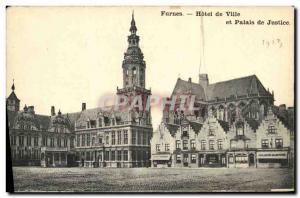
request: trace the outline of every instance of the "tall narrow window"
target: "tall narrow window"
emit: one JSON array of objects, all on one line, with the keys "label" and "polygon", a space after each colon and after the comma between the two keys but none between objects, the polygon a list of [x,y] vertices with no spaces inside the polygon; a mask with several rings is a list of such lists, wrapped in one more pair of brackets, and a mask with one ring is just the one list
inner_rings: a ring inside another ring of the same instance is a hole
[{"label": "tall narrow window", "polygon": [[218,150],[222,150],[223,148],[223,141],[222,140],[218,140]]},{"label": "tall narrow window", "polygon": [[80,135],[77,135],[76,139],[77,147],[80,147]]},{"label": "tall narrow window", "polygon": [[207,141],[203,140],[201,142],[201,150],[206,150],[206,142]]},{"label": "tall narrow window", "polygon": [[183,150],[187,150],[188,148],[188,140],[183,140]]},{"label": "tall narrow window", "polygon": [[165,151],[170,151],[170,145],[169,144],[165,144]]},{"label": "tall narrow window", "polygon": [[31,136],[29,134],[27,137],[27,146],[31,146]]},{"label": "tall narrow window", "polygon": [[195,149],[196,145],[195,147],[195,140],[190,140],[191,148],[191,149]]},{"label": "tall narrow window", "polygon": [[85,134],[82,134],[82,141],[81,146],[85,146]]},{"label": "tall narrow window", "polygon": [[37,136],[36,136],[34,138],[34,146],[39,146],[38,139],[39,141],[39,137]]},{"label": "tall narrow window", "polygon": [[136,131],[134,130],[132,130],[132,144],[136,144]]},{"label": "tall narrow window", "polygon": [[90,134],[87,134],[87,146],[90,146]]},{"label": "tall narrow window", "polygon": [[283,140],[281,139],[275,139],[275,147],[278,149],[283,148]]},{"label": "tall narrow window", "polygon": [[181,145],[180,140],[176,140],[176,149],[180,149]]},{"label": "tall narrow window", "polygon": [[118,141],[117,142],[119,146],[122,142],[121,139],[122,141],[121,137],[122,139],[122,132],[120,131],[117,132],[118,136]]},{"label": "tall narrow window", "polygon": [[116,132],[112,131],[112,139],[111,144],[114,145],[115,145],[115,133]]},{"label": "tall narrow window", "polygon": [[214,140],[209,140],[209,148],[210,150],[214,150]]},{"label": "tall narrow window", "polygon": [[124,139],[124,144],[128,144],[128,132],[126,129],[123,133]]},{"label": "tall narrow window", "polygon": [[156,144],[156,151],[159,152],[160,150],[160,144]]}]

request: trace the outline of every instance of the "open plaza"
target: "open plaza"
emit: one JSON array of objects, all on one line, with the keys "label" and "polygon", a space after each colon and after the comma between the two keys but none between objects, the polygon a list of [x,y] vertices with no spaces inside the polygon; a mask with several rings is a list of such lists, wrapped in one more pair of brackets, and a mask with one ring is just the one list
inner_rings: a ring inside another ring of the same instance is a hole
[{"label": "open plaza", "polygon": [[13,167],[15,190],[17,192],[42,192],[46,191],[53,192],[143,192],[215,192],[237,192],[235,191],[244,192],[252,191],[263,192],[269,192],[278,190],[283,191],[292,191],[294,184],[294,170],[285,168],[279,169],[250,168],[246,169],[216,168],[203,168],[199,169],[187,168],[125,168],[121,169],[115,168],[52,168],[30,167]]}]

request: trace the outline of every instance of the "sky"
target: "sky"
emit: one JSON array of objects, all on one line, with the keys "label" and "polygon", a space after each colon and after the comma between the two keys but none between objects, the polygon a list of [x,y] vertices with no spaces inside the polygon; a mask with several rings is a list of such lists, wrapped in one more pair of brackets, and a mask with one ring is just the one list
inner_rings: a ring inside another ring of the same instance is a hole
[{"label": "sky", "polygon": [[[16,86],[15,92],[21,101],[21,109],[26,105],[34,105],[36,113],[50,115],[50,109],[52,105],[64,113],[68,113],[80,111],[82,102],[87,102],[87,108],[94,108],[99,106],[99,99],[106,95],[115,95],[117,87],[122,87],[122,60],[128,45],[127,40],[130,25],[132,10],[134,10],[136,25],[138,29],[137,33],[140,37],[140,46],[146,62],[146,88],[151,88],[153,95],[170,96],[178,77],[187,80],[190,76],[193,82],[198,82],[200,60],[203,62],[199,72],[208,74],[210,83],[232,79],[255,74],[266,88],[275,91],[275,105],[284,104],[293,107],[294,99],[294,42],[293,11],[291,7],[280,8],[256,7],[230,7],[226,8],[220,7],[9,7],[7,11],[6,86],[6,95],[10,95],[13,78]],[[226,21],[231,20],[267,20],[287,20],[291,25],[226,25]],[[240,17],[212,16],[203,16],[203,38],[200,30],[201,18],[194,15],[185,15],[196,11],[217,12],[235,11],[240,13]],[[155,129],[161,120],[161,111],[155,107],[152,112],[152,118]],[[172,12],[182,12],[185,16],[161,16],[161,11]]]}]

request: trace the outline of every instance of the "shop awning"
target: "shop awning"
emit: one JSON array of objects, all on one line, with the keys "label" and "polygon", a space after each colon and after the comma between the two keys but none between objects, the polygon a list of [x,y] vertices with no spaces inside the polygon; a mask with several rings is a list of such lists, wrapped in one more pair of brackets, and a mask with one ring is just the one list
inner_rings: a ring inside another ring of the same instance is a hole
[{"label": "shop awning", "polygon": [[164,160],[169,161],[171,157],[171,154],[154,154],[156,155],[152,155],[151,158],[152,161],[157,160]]}]

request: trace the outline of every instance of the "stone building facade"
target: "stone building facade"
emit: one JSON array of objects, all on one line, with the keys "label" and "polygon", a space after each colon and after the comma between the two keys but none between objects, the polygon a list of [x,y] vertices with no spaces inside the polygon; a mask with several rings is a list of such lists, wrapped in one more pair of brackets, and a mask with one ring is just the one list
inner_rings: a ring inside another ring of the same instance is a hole
[{"label": "stone building facade", "polygon": [[[179,78],[169,99],[168,97],[169,102],[163,112],[163,117],[161,125],[154,133],[151,143],[152,153],[152,167],[164,166],[167,162],[172,167],[241,167],[285,167],[293,165],[293,137],[294,121],[293,106],[287,109],[285,105],[274,106],[274,92],[270,93],[262,84],[258,78],[254,75],[217,83],[209,84],[208,74],[200,74],[198,83],[192,82],[191,77],[187,82]],[[172,145],[174,144],[173,150],[169,150],[170,158],[162,160],[155,160],[160,158],[161,151],[154,149],[158,143],[162,145],[165,143]],[[271,113],[277,121],[274,125],[276,133],[269,134],[265,123],[269,120]],[[284,145],[276,147],[261,147],[262,141],[270,143],[276,141],[278,145],[284,142]],[[194,97],[193,109],[187,108],[188,103]],[[170,101],[175,101],[174,108],[169,108],[173,105]],[[169,126],[172,126],[173,131],[171,131]],[[185,95],[185,101],[181,96]]]},{"label": "stone building facade", "polygon": [[[122,63],[123,79],[123,88],[117,88],[117,97],[121,99],[127,98],[128,104],[122,108],[114,106],[101,107],[90,109],[86,109],[86,103],[82,103],[81,111],[73,113],[62,114],[60,110],[56,116],[55,111],[55,107],[51,107],[51,116],[35,114],[33,105],[29,107],[25,106],[23,111],[19,111],[20,102],[15,93],[15,85],[12,86],[12,92],[7,99],[7,115],[9,123],[9,132],[11,143],[11,148],[13,165],[69,166],[93,167],[146,167],[150,166],[150,141],[153,131],[151,121],[151,109],[146,109],[146,102],[151,94],[151,90],[145,88],[146,84],[146,65],[143,54],[139,46],[140,37],[136,34],[137,30],[134,17],[132,16],[128,39],[128,48],[124,55],[124,59]],[[140,106],[135,104],[137,98],[142,100]]]}]

